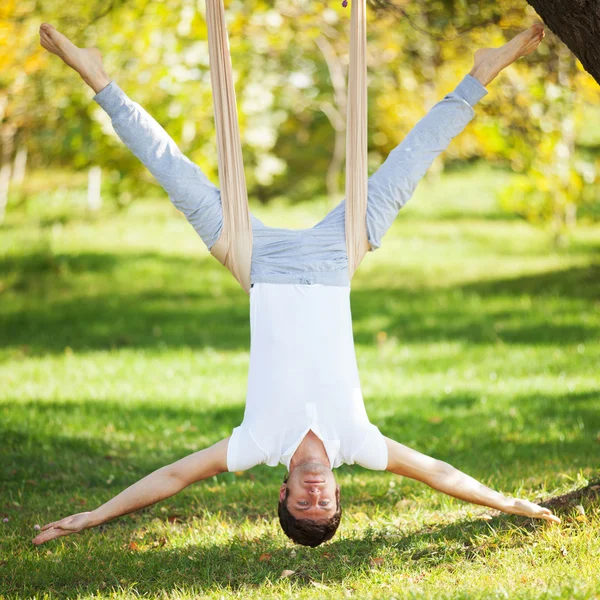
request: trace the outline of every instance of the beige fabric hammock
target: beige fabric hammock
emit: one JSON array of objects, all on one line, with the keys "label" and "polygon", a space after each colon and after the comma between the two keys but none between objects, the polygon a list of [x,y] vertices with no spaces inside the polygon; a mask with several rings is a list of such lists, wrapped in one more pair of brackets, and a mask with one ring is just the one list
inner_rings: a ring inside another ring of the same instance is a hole
[{"label": "beige fabric hammock", "polygon": [[[210,66],[218,151],[218,164],[223,216],[223,229],[218,241],[211,247],[211,254],[230,271],[249,295],[250,287],[250,274],[253,240],[242,154],[231,60],[223,0],[206,0]],[[345,224],[346,246],[348,254],[348,270],[350,280],[369,248],[366,226],[367,188],[367,129],[366,0],[351,0],[351,29],[348,86],[346,146],[346,191]]]}]

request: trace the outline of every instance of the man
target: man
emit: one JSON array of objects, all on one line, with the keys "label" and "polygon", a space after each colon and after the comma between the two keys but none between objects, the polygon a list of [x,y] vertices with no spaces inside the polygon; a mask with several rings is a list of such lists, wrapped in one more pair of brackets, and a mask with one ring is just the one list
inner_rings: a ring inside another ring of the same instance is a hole
[{"label": "man", "polygon": [[[312,275],[323,277],[314,285],[298,286],[291,273],[278,272],[278,283],[258,277],[265,249],[259,243],[283,232],[297,241],[304,231],[276,230],[254,220],[255,240],[251,302],[252,340],[247,404],[243,423],[226,439],[153,472],[93,511],[76,514],[45,525],[32,543],[39,544],[92,527],[168,498],[195,482],[223,473],[247,469],[259,464],[285,464],[289,473],[279,491],[279,519],[285,533],[298,543],[314,547],[332,538],[339,524],[341,513],[340,487],[335,484],[333,469],[342,464],[357,464],[410,477],[457,498],[506,512],[561,522],[551,511],[525,500],[505,497],[446,463],[423,454],[386,437],[368,420],[360,389],[353,344],[348,294],[349,288],[339,284],[340,270],[317,269]],[[95,99],[110,115],[116,132],[153,173],[210,248],[218,236],[221,216],[217,192],[195,165],[186,160],[158,124],[126,95],[105,73],[98,49],[79,49],[50,25],[44,23],[40,29],[41,44],[77,71],[96,93]],[[536,24],[500,48],[477,50],[472,70],[462,83],[424,118],[370,181],[367,223],[371,248],[380,246],[378,242],[432,160],[471,119],[473,105],[486,93],[484,88],[501,70],[539,45],[544,34],[542,24]],[[320,234],[343,255],[343,202],[309,232],[316,238],[309,244],[297,244],[304,250],[321,246]],[[404,179],[399,184],[398,173],[402,166]],[[316,283],[300,278],[301,285]]]}]

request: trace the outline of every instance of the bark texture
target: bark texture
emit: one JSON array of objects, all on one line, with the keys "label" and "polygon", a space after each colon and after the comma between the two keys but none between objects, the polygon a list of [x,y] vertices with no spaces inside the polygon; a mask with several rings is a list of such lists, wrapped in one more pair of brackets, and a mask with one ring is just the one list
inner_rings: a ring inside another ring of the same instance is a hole
[{"label": "bark texture", "polygon": [[600,0],[527,0],[540,16],[549,29],[559,37],[577,57],[581,62],[583,66],[600,85]]}]

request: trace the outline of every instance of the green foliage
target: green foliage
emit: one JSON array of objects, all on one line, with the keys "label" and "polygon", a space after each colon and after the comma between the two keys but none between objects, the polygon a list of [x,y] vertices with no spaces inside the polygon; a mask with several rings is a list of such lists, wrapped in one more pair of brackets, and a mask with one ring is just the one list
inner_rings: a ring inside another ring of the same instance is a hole
[{"label": "green foliage", "polygon": [[[39,46],[37,31],[41,21],[51,21],[81,45],[96,45],[103,51],[107,72],[169,132],[183,150],[217,184],[218,173],[204,4],[186,0],[111,2],[18,3],[11,0],[2,6],[0,102],[7,98],[5,126],[14,127],[16,139],[27,146],[32,166],[67,165],[83,171],[96,164],[103,167],[108,194],[124,206],[148,190],[128,186],[128,175],[149,183],[150,175],[116,137],[104,112],[91,101],[92,94],[73,72]],[[349,49],[349,11],[338,3],[250,1],[233,0],[226,5],[229,35],[249,195],[265,203],[283,195],[295,202],[343,191],[344,163],[332,165],[336,131],[345,121],[346,65]],[[598,86],[550,32],[539,50],[515,64],[490,85],[490,93],[477,108],[476,119],[439,160],[436,166],[478,158],[511,168],[537,182],[537,172],[545,174],[550,191],[541,203],[538,183],[532,203],[547,208],[538,211],[505,200],[521,197],[523,189],[503,193],[505,210],[530,215],[538,221],[559,213],[565,205],[575,204],[591,217],[600,210],[593,205],[597,182],[600,117]],[[536,15],[526,3],[516,0],[487,3],[459,0],[428,2],[400,3],[401,12],[368,13],[369,57],[369,171],[373,172],[431,105],[449,92],[470,68],[475,48],[499,45],[531,23]],[[333,84],[339,74],[344,85]]]}]

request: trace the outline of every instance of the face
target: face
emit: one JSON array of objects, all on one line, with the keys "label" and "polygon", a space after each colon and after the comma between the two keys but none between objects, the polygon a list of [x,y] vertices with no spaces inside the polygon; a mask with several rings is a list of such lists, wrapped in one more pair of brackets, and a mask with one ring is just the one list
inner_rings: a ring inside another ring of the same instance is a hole
[{"label": "face", "polygon": [[288,482],[283,484],[280,489],[280,500],[284,500],[287,488],[289,492],[287,499],[287,508],[294,517],[300,519],[326,520],[332,517],[337,508],[336,492],[340,489],[336,484],[332,470],[324,465],[316,463],[305,463],[296,467],[289,473]]}]

